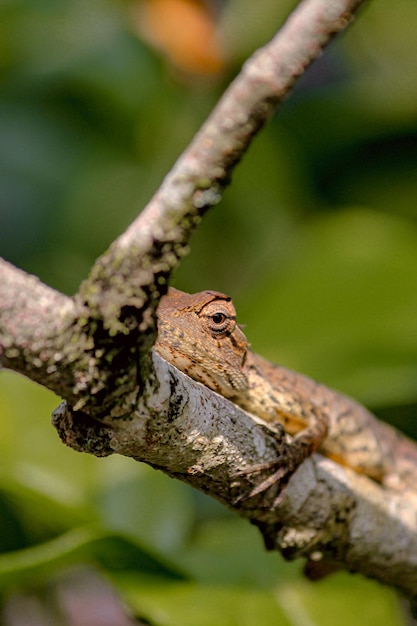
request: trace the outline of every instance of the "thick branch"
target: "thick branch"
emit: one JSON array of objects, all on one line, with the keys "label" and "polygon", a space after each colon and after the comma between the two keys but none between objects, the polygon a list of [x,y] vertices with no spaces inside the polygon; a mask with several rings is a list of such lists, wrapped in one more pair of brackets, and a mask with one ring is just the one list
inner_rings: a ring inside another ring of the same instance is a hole
[{"label": "thick branch", "polygon": [[[135,402],[137,392],[137,355],[138,347],[135,342],[139,329],[127,336],[106,333],[100,320],[91,321],[89,311],[78,301],[68,297],[43,284],[39,279],[20,270],[0,258],[0,365],[14,370],[45,386],[67,400],[73,406],[80,409],[88,403],[90,415],[99,416],[105,413],[116,415],[130,413]],[[146,344],[144,335],[141,343],[150,350],[152,339]]]},{"label": "thick branch", "polygon": [[56,412],[54,422],[63,441],[75,449],[101,456],[113,453],[119,453],[147,463],[209,494],[260,526],[270,547],[277,547],[289,558],[308,556],[318,559],[322,555],[326,559],[395,587],[412,599],[417,593],[417,497],[385,490],[370,480],[317,455],[305,462],[291,479],[282,501],[277,506],[275,499],[283,485],[278,483],[260,496],[246,498],[253,488],[272,471],[242,474],[241,471],[277,459],[284,468],[291,458],[291,444],[281,429],[274,437],[254,422],[253,418],[222,397],[190,379],[154,354],[155,367],[160,385],[157,393],[149,397],[143,396],[133,418],[99,424],[63,407]]},{"label": "thick branch", "polygon": [[64,346],[61,339],[66,333],[75,313],[73,300],[42,283],[37,277],[26,274],[0,258],[0,364],[26,375],[33,380],[44,384],[57,393],[68,398],[68,391],[71,387],[59,365],[61,358],[60,354]]}]

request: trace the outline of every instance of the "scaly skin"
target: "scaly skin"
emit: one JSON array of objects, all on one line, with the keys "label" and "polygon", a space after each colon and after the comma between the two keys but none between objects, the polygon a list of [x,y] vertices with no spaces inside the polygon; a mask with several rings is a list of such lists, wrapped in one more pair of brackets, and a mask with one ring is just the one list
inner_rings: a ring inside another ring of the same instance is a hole
[{"label": "scaly skin", "polygon": [[417,488],[417,445],[394,429],[379,420],[357,402],[322,385],[305,376],[270,363],[250,350],[245,336],[236,321],[236,313],[231,299],[223,294],[211,291],[189,294],[170,288],[158,307],[158,339],[154,347],[162,357],[192,378],[204,384],[264,421],[281,423],[289,434],[294,435],[295,453],[294,465],[301,463],[307,456],[317,449],[326,456],[393,489]]}]

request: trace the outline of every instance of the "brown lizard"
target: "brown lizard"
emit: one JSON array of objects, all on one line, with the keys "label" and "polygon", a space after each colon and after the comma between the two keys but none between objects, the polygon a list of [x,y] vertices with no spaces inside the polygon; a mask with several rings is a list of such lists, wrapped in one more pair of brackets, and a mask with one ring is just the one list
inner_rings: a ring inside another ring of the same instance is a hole
[{"label": "brown lizard", "polygon": [[380,421],[359,403],[305,376],[273,364],[252,352],[245,336],[236,321],[236,313],[231,298],[221,293],[211,291],[189,294],[170,288],[158,307],[158,338],[154,348],[166,360],[191,377],[234,402],[245,410],[267,422],[281,423],[294,440],[305,444],[298,464],[317,449],[326,456],[393,489],[409,487],[417,488],[417,445],[388,425]]}]

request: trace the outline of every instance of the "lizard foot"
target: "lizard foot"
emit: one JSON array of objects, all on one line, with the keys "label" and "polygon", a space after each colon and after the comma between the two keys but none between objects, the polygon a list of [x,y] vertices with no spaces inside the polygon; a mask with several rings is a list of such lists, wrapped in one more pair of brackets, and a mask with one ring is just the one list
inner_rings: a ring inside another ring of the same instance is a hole
[{"label": "lizard foot", "polygon": [[274,432],[268,427],[259,425],[269,436],[273,435],[275,446],[277,453],[277,457],[273,460],[255,465],[249,468],[244,469],[234,474],[233,478],[238,478],[268,471],[272,472],[248,493],[239,495],[234,501],[235,504],[245,501],[267,491],[274,486],[278,489],[278,494],[273,501],[272,507],[279,505],[282,500],[288,481],[299,466],[312,452],[304,437],[296,436],[290,444],[283,435],[283,431]]},{"label": "lizard foot", "polygon": [[[233,477],[247,476],[253,474],[258,473],[276,468],[271,474],[247,494],[242,494],[234,500],[233,504],[237,504],[243,501],[248,500],[266,491],[275,485],[278,485],[280,490],[278,496],[274,499],[273,506],[278,505],[282,498],[286,484],[290,477],[288,468],[277,466],[281,461],[275,460],[268,463],[260,464],[236,473]],[[287,476],[287,480],[283,481]]]}]

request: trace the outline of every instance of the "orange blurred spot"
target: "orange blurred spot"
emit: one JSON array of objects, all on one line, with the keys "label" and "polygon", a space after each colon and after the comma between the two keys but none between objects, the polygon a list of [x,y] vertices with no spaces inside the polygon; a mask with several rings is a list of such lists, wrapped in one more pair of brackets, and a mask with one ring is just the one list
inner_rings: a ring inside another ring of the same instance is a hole
[{"label": "orange blurred spot", "polygon": [[214,16],[206,5],[195,0],[142,0],[137,6],[137,25],[141,35],[156,47],[162,50],[168,57],[172,63],[185,72],[196,74],[218,74],[222,69],[224,64],[220,48],[216,39],[216,25]]}]

